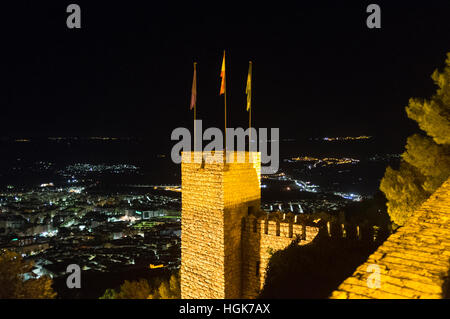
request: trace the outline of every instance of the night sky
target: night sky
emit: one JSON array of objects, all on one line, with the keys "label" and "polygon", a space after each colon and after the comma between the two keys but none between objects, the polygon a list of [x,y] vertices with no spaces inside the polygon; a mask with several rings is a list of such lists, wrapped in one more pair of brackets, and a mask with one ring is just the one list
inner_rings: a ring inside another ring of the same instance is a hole
[{"label": "night sky", "polygon": [[[446,52],[450,51],[450,1],[376,1],[381,7],[382,29],[367,29],[366,24],[368,1],[298,1],[288,4],[277,2],[234,3],[213,1],[202,3],[155,1],[16,1],[2,5],[1,32],[2,43],[0,105],[2,109],[0,137],[84,136],[133,136],[170,141],[170,131],[179,126],[192,127],[192,113],[189,109],[193,62],[198,61],[198,118],[204,119],[204,127],[223,127],[223,97],[219,97],[220,69],[223,49],[227,50],[228,125],[247,127],[248,114],[245,110],[245,89],[248,61],[253,60],[253,123],[255,127],[279,127],[282,138],[355,135],[366,134],[401,140],[416,129],[415,123],[407,119],[404,109],[410,97],[427,97],[436,90],[430,78],[434,68],[443,68]],[[81,6],[81,29],[68,29],[66,25],[66,6],[75,2]]]}]

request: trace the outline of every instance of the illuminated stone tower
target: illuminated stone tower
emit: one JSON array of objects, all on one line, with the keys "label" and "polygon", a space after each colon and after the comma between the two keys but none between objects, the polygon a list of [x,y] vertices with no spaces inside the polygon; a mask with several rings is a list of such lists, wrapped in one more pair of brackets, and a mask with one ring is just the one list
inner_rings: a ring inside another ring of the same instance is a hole
[{"label": "illuminated stone tower", "polygon": [[[223,158],[223,152],[216,152],[214,156],[208,153],[202,153],[187,152],[182,155],[182,233],[181,294],[182,298],[241,298],[243,281],[242,271],[242,221],[251,211],[260,209],[260,153],[239,152],[229,153],[234,157],[235,161],[231,163],[223,163],[214,159]],[[244,159],[243,163],[235,162],[238,156]],[[194,155],[204,159],[198,161],[194,161]]]}]

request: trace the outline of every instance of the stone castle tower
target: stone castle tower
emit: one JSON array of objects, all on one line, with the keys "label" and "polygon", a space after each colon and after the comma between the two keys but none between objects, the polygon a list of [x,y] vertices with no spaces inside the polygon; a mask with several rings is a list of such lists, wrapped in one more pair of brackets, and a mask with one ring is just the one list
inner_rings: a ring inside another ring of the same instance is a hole
[{"label": "stone castle tower", "polygon": [[260,212],[261,193],[260,188],[260,153],[252,152],[228,152],[234,161],[215,160],[224,156],[224,152],[216,152],[214,156],[209,153],[189,152],[182,154],[182,229],[181,298],[253,298],[257,296],[264,283],[265,270],[270,256],[269,250],[285,249],[292,241],[295,234],[300,234],[302,239],[301,244],[309,242],[318,234],[318,228],[297,224],[294,219],[278,218],[271,218],[265,213]]}]

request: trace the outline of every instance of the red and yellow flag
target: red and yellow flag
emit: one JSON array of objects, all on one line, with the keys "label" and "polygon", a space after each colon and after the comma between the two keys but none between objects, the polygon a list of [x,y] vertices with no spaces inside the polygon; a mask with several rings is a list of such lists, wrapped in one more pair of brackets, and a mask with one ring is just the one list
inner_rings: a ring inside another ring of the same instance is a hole
[{"label": "red and yellow flag", "polygon": [[226,83],[225,66],[225,52],[224,50],[223,59],[220,76],[222,78],[220,90],[220,95],[225,94],[226,87]]},{"label": "red and yellow flag", "polygon": [[196,62],[194,62],[194,66],[193,81],[192,86],[191,97],[190,110],[192,110],[196,105],[197,90],[196,79]]}]

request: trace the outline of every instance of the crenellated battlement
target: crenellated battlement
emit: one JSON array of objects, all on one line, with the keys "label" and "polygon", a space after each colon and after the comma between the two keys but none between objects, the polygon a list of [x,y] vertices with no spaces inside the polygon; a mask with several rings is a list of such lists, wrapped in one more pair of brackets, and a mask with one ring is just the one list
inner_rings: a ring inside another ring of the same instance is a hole
[{"label": "crenellated battlement", "polygon": [[290,245],[294,240],[299,239],[298,244],[303,245],[311,242],[317,235],[319,231],[319,227],[298,216],[291,213],[257,211],[250,213],[242,219],[242,236],[243,250],[242,273],[243,282],[242,285],[242,298],[256,298],[263,287],[265,279],[268,264],[273,252],[284,249]]},{"label": "crenellated battlement", "polygon": [[259,234],[263,236],[272,236],[285,238],[289,238],[292,240],[298,236],[300,240],[307,240],[311,237],[309,236],[317,234],[318,225],[309,222],[304,219],[298,218],[298,216],[291,213],[273,212],[268,213],[260,210],[258,213],[252,213],[242,219],[242,231],[250,234],[252,233]]},{"label": "crenellated battlement", "polygon": [[342,238],[373,241],[380,237],[390,233],[390,229],[383,229],[376,225],[372,225],[365,223],[342,222],[335,218],[315,218],[314,215],[297,215],[290,212],[286,213],[280,211],[268,212],[260,210],[261,211],[249,213],[242,221],[242,232],[257,233],[265,235],[295,239],[294,238],[298,236],[300,240],[308,240],[310,234],[316,234],[316,228],[322,231],[325,236],[336,238]]},{"label": "crenellated battlement", "polygon": [[260,209],[261,205],[260,173],[261,165],[259,153],[239,152],[216,152],[212,153],[188,152],[182,154],[182,199],[181,290],[182,298],[256,298],[264,285],[268,263],[274,252],[285,249],[294,242],[301,246],[313,241],[320,232],[326,236],[341,238],[355,238],[371,240],[375,238],[373,226],[367,225],[354,225],[342,222],[339,218],[321,215],[313,215],[285,213],[280,211],[268,213]]}]

